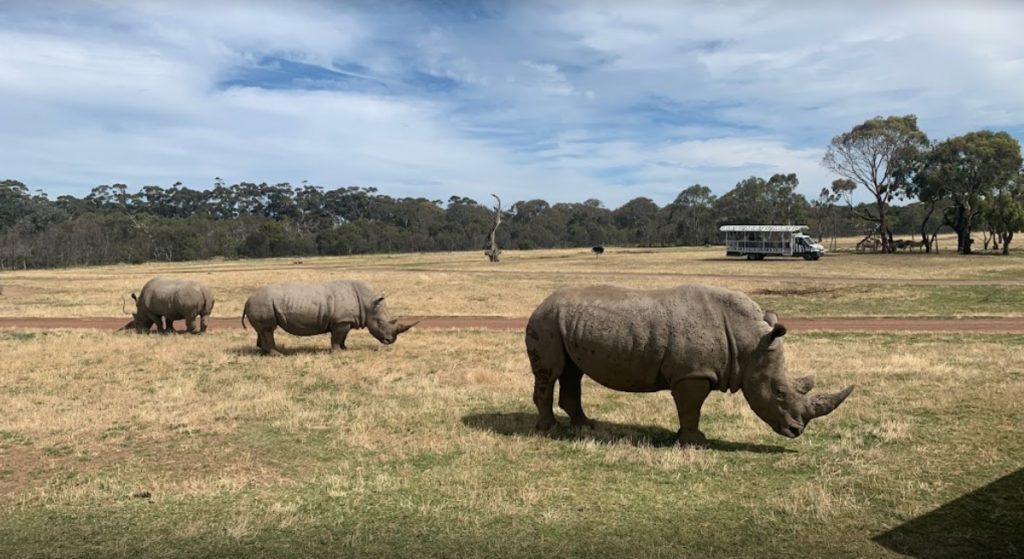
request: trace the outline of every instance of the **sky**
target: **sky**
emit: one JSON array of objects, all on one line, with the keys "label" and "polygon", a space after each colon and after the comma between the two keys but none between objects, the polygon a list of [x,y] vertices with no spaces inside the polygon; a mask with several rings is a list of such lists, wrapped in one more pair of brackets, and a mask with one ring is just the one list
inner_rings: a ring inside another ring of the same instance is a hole
[{"label": "sky", "polygon": [[796,172],[802,193],[812,199],[835,178],[820,163],[831,138],[874,116],[917,114],[920,128],[935,141],[978,129],[1004,130],[1024,140],[1024,2],[815,2],[799,0],[754,2],[566,1],[473,2],[452,0],[359,2],[101,1],[0,1],[0,178],[15,179],[51,195],[84,195],[99,184],[211,186],[216,176],[227,182],[310,183],[327,187],[372,186],[389,195],[442,199],[464,195],[489,204],[491,192],[509,201],[537,198],[573,202],[596,198],[612,208],[641,195],[665,205],[689,184],[705,184],[720,196],[746,177]]}]

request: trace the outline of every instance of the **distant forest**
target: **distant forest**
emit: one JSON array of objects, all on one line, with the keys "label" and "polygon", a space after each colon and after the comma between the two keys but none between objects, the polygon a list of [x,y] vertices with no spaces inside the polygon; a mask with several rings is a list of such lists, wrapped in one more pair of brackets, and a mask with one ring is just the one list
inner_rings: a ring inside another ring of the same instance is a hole
[{"label": "distant forest", "polygon": [[[1015,233],[1024,229],[1024,176],[1020,144],[1009,133],[981,130],[933,143],[917,126],[916,115],[874,117],[831,139],[821,164],[840,177],[811,201],[797,191],[796,174],[750,177],[719,197],[699,183],[681,190],[673,201],[662,207],[649,198],[639,196],[612,210],[597,200],[552,204],[540,199],[517,201],[505,207],[495,240],[502,249],[560,248],[605,245],[658,247],[716,244],[721,224],[806,224],[827,247],[829,237],[859,235],[873,238],[873,246],[890,252],[903,245],[893,235],[918,236],[930,253],[935,234],[944,227],[957,234],[956,251],[969,255],[980,231],[983,246],[1007,253]],[[446,201],[417,198],[393,198],[371,187],[326,188],[310,185],[240,183],[228,185],[218,178],[210,189],[193,189],[177,183],[170,187],[146,186],[133,193],[123,184],[97,186],[83,199],[65,195],[54,199],[15,180],[0,181],[0,269],[50,267],[206,259],[471,250],[485,249],[494,221],[494,209],[488,204],[455,195]]]},{"label": "distant forest", "polygon": [[[468,198],[452,197],[446,201],[386,196],[374,188],[350,187],[331,189],[308,185],[238,183],[228,186],[218,180],[210,190],[197,190],[177,184],[168,188],[150,185],[132,193],[122,184],[96,186],[86,197],[60,196],[53,200],[18,181],[0,181],[0,269],[194,260],[214,257],[239,258],[467,250],[484,249],[494,221],[494,207]],[[865,232],[865,223],[854,216],[851,209],[827,200],[809,200],[795,192],[797,177],[793,174],[747,179],[719,198],[707,186],[696,185],[683,189],[673,202],[661,207],[649,198],[637,197],[615,209],[606,208],[599,200],[551,204],[543,200],[517,201],[506,208],[496,238],[503,249],[586,247],[594,245],[667,246],[715,244],[719,239],[719,224],[796,223],[809,225],[815,235],[856,235]],[[894,208],[897,232],[910,233],[919,225],[924,209],[920,203]]]}]

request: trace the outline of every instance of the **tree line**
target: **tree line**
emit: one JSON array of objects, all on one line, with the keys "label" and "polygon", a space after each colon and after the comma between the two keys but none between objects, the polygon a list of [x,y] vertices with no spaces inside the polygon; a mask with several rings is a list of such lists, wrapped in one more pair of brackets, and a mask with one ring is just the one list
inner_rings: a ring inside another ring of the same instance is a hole
[{"label": "tree line", "polygon": [[[881,237],[885,250],[894,250],[893,234],[920,234],[931,251],[933,235],[944,226],[957,232],[960,252],[971,253],[971,231],[982,231],[986,246],[992,241],[1006,252],[1015,232],[1024,226],[1024,182],[1021,178],[1020,146],[1008,133],[980,131],[933,144],[917,129],[916,116],[872,119],[833,139],[822,163],[841,177],[811,200],[796,191],[799,181],[794,173],[744,179],[720,197],[699,183],[682,189],[673,201],[661,207],[648,197],[637,197],[612,210],[595,198],[578,203],[552,203],[539,199],[518,201],[502,211],[502,226],[496,231],[498,245],[507,249],[569,248],[598,245],[671,246],[715,244],[719,239],[718,226],[725,224],[809,224],[815,234],[829,237],[859,235]],[[217,257],[236,258],[469,250],[485,249],[494,221],[493,208],[469,198],[453,196],[446,201],[407,197],[397,199],[370,187],[325,188],[321,186],[240,182],[229,186],[218,178],[209,189],[196,189],[177,183],[169,187],[146,186],[133,193],[123,184],[97,186],[82,198],[62,194],[55,199],[16,180],[0,180],[0,269],[195,260]],[[854,197],[859,189],[867,190],[873,201],[855,204]]]}]

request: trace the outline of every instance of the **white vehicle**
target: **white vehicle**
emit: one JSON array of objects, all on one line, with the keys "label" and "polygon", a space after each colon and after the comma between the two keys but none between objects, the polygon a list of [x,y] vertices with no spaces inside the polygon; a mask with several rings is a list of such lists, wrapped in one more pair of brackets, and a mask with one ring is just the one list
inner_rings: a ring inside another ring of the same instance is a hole
[{"label": "white vehicle", "polygon": [[725,233],[726,256],[745,256],[750,260],[760,260],[767,256],[779,256],[802,257],[807,260],[817,260],[827,251],[815,239],[801,232],[810,228],[803,225],[722,225],[719,230]]}]

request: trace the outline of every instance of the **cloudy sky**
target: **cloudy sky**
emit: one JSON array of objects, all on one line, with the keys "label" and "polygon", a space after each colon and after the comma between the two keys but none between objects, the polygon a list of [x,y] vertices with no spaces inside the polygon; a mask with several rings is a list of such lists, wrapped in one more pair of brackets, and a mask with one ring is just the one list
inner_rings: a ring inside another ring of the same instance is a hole
[{"label": "cloudy sky", "polygon": [[812,197],[833,178],[819,165],[829,138],[872,116],[913,113],[933,140],[987,127],[1024,136],[1024,3],[994,2],[637,2],[474,2],[453,0],[368,2],[89,2],[20,2],[0,0],[0,174],[51,194],[85,195],[95,185],[125,182],[130,188],[181,181],[194,188],[208,188],[216,176],[228,182],[255,181],[374,186],[391,195],[446,199],[453,194],[486,200],[493,191],[507,200],[541,197],[555,202],[597,198],[612,208],[638,195],[666,204],[685,186],[702,182],[721,195],[744,177],[796,171],[804,194]]}]

